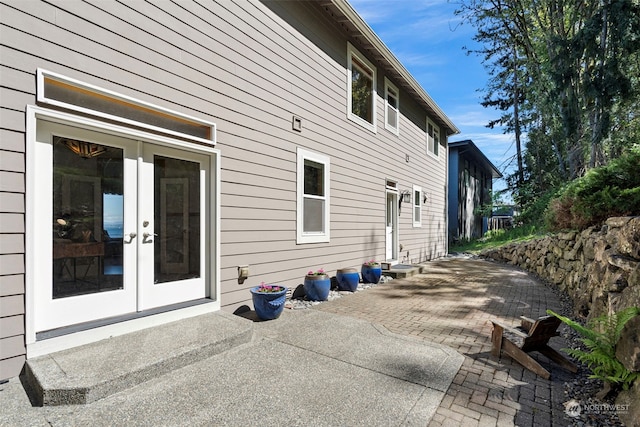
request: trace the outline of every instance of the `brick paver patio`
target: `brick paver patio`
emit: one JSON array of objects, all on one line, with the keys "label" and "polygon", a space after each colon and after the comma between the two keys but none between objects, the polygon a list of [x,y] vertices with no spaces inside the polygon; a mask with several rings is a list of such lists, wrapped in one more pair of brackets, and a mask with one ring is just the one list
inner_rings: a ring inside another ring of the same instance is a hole
[{"label": "brick paver patio", "polygon": [[[497,319],[509,324],[517,324],[521,315],[536,318],[545,314],[546,308],[561,312],[559,298],[551,289],[526,273],[511,267],[473,258],[451,257],[428,263],[428,272],[406,279],[399,279],[315,307],[320,310],[360,318],[383,325],[392,332],[447,345],[465,356],[465,361],[428,426],[550,426],[571,425],[571,419],[566,416],[562,404],[566,399],[562,384],[573,375],[552,364],[543,356],[534,353],[533,357],[540,361],[552,374],[549,381],[538,377],[505,356],[500,360],[491,356],[491,325],[489,320]],[[550,344],[557,349],[567,346],[560,337],[552,339]]]}]

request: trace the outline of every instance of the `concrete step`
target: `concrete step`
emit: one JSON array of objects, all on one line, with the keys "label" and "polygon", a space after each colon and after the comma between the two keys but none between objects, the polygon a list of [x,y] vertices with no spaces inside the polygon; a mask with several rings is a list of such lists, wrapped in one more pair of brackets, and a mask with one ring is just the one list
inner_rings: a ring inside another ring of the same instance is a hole
[{"label": "concrete step", "polygon": [[422,272],[423,266],[419,265],[399,264],[390,266],[392,267],[388,270],[382,270],[382,274],[396,278],[405,278],[413,276]]},{"label": "concrete step", "polygon": [[61,405],[90,403],[178,369],[252,341],[254,332],[252,321],[227,313],[217,312],[198,316],[138,331],[28,360],[26,364],[23,379],[34,405]]}]

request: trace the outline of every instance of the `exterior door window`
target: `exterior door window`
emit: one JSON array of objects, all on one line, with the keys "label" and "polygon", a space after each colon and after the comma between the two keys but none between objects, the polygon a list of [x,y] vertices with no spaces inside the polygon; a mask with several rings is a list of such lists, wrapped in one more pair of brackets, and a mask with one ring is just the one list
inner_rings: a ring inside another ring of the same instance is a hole
[{"label": "exterior door window", "polygon": [[155,183],[155,223],[160,225],[158,239],[156,237],[154,271],[154,283],[165,283],[170,281],[197,278],[201,276],[200,253],[201,223],[199,181],[199,164],[195,162],[158,156],[154,156]]},{"label": "exterior door window", "polygon": [[52,295],[53,299],[123,289],[123,210],[123,173],[124,149],[91,143],[56,136],[53,140],[53,205],[51,222],[54,226],[53,241],[53,278]]}]

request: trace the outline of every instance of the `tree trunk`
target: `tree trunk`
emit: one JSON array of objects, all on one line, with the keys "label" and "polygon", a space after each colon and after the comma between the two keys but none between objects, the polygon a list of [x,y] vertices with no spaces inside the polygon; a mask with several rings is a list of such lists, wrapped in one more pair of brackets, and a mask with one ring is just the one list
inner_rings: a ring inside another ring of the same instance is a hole
[{"label": "tree trunk", "polygon": [[519,99],[520,97],[519,86],[517,58],[517,52],[514,45],[513,50],[514,95],[513,96],[514,100],[513,105],[513,110],[514,128],[518,171],[518,187],[521,187],[524,182],[524,177],[522,153],[521,142],[521,128],[519,114]]}]

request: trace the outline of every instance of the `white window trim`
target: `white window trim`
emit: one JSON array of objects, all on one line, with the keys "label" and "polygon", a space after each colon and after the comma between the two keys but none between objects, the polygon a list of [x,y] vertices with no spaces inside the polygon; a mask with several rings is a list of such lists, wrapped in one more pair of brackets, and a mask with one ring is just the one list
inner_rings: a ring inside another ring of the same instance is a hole
[{"label": "white window trim", "polygon": [[425,139],[426,146],[426,150],[427,154],[435,158],[438,158],[440,152],[439,141],[437,143],[434,139],[434,151],[437,150],[437,153],[435,153],[429,149],[429,139],[432,138],[429,134],[429,125],[433,126],[434,132],[438,132],[438,141],[440,138],[440,128],[427,116],[426,135],[426,141]]},{"label": "white window trim", "polygon": [[[399,136],[400,110],[400,101],[399,96],[400,94],[398,88],[389,80],[385,76],[385,128],[394,134]],[[389,108],[393,108],[396,112],[396,125],[395,127],[389,124],[389,119],[388,114]],[[396,103],[397,107],[395,108],[390,106],[388,102],[389,89],[392,89],[395,93]]]},{"label": "white window trim", "polygon": [[[375,133],[377,128],[377,112],[376,108],[377,98],[377,71],[373,64],[364,57],[351,43],[347,42],[347,115],[349,119]],[[371,123],[352,113],[352,69],[353,65],[352,60],[355,57],[361,63],[369,68],[372,74],[373,83],[372,84],[372,123]]]},{"label": "white window trim", "polygon": [[[330,157],[298,147],[297,152],[297,234],[297,244],[318,243],[325,243],[330,241]],[[304,217],[303,213],[304,199],[304,160],[310,160],[324,165],[324,187],[325,191],[324,220],[324,232],[320,233],[304,233]]]},{"label": "white window trim", "polygon": [[[422,227],[422,206],[423,208],[422,199],[422,187],[414,185],[412,187],[412,198],[411,196],[412,204],[412,213],[413,227],[416,228]],[[419,214],[416,220],[416,208],[419,208]],[[416,200],[416,192],[419,192],[418,200]]]}]

